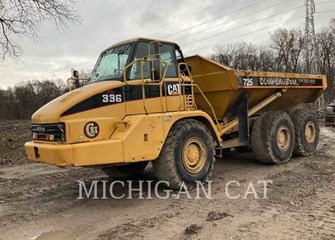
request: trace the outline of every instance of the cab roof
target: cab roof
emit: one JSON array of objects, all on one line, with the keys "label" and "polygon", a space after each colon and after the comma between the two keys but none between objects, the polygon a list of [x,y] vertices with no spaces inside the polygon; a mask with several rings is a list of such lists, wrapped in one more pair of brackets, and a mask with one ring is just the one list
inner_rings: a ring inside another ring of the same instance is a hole
[{"label": "cab roof", "polygon": [[124,44],[136,42],[140,41],[157,42],[168,43],[173,44],[177,46],[179,49],[179,45],[174,42],[162,40],[154,39],[150,38],[139,37],[135,38],[134,38],[122,41],[112,45],[103,51],[106,51],[113,47],[119,46]]}]

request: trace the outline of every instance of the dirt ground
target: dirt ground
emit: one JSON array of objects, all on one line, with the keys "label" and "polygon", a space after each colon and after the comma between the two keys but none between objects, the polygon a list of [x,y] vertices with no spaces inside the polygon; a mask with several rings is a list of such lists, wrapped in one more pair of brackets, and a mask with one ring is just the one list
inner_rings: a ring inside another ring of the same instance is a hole
[{"label": "dirt ground", "polygon": [[24,143],[31,140],[30,121],[19,120],[13,121],[0,121],[0,167],[16,165],[20,165],[29,163],[25,155],[23,147],[22,147]]},{"label": "dirt ground", "polygon": [[[185,195],[180,199],[160,199],[156,197],[152,199],[125,199],[117,200],[112,198],[96,200],[92,199],[78,200],[78,180],[109,180],[105,174],[93,169],[69,168],[65,169],[39,164],[28,164],[21,149],[22,143],[29,135],[27,122],[16,122],[16,130],[5,123],[1,124],[0,167],[0,239],[110,239],[117,240],[140,239],[283,239],[335,239],[335,129],[322,127],[318,151],[315,155],[305,158],[295,158],[284,166],[268,166],[257,163],[251,152],[235,153],[217,160],[212,177],[212,199],[187,199]],[[263,180],[273,180],[273,185],[267,190],[268,199],[261,199],[264,189],[256,183]],[[149,166],[144,174],[132,178],[135,182],[139,180],[155,180]],[[260,199],[255,199],[252,194],[243,199],[250,181],[254,184]],[[226,184],[231,180],[240,182],[240,188],[236,185],[230,186],[230,194],[239,197],[235,199],[228,199],[225,190]],[[128,191],[125,189],[119,189],[117,195]],[[101,192],[102,184],[97,186]]]}]

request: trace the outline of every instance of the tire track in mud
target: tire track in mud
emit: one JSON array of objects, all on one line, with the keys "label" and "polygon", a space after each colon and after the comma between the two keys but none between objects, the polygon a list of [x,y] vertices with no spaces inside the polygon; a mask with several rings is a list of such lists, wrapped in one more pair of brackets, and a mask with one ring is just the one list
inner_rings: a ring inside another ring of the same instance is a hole
[{"label": "tire track in mud", "polygon": [[[86,180],[94,178],[101,178],[105,177],[103,174],[96,170],[90,169],[78,169],[61,170],[57,168],[52,168],[55,172],[41,166],[42,169],[47,170],[46,173],[37,172],[26,177],[25,177],[20,174],[15,175],[15,172],[12,177],[6,176],[6,178],[0,178],[0,203],[4,209],[1,213],[0,219],[1,217],[3,220],[3,224],[15,223],[33,220],[42,216],[47,216],[65,211],[74,205],[78,204],[76,200],[78,196],[78,185],[77,180]],[[25,170],[32,168],[27,165],[18,167],[19,170],[21,168]]]},{"label": "tire track in mud", "polygon": [[6,187],[8,191],[4,190],[5,194],[0,197],[2,201],[10,201],[11,203],[19,201],[25,201],[33,198],[36,202],[38,196],[44,197],[50,193],[51,194],[50,198],[52,198],[53,193],[65,194],[72,193],[76,191],[78,185],[76,181],[79,180],[86,180],[98,177],[103,177],[103,174],[98,172],[94,170],[86,169],[72,169],[59,172],[35,175],[28,178],[18,179],[14,178],[10,179],[5,179],[0,177],[0,183],[6,190]]},{"label": "tire track in mud", "polygon": [[320,128],[320,137],[321,135],[323,136],[319,141],[319,145],[318,149],[324,153],[328,156],[330,157],[334,157],[335,155],[335,148],[333,145],[335,141],[335,128],[331,127],[324,127]]},{"label": "tire track in mud", "polygon": [[[310,239],[335,240],[335,171],[334,166],[335,146],[332,145],[335,141],[335,136],[334,129],[326,128],[321,128],[321,133],[324,137],[320,143],[319,150],[311,160],[304,165],[314,172],[311,178],[323,178],[324,180],[319,187],[317,196],[313,199],[309,199],[307,205],[301,208],[289,212],[291,223],[295,226],[294,230],[303,238],[307,237]],[[310,186],[306,185],[306,189]]]},{"label": "tire track in mud", "polygon": [[[310,199],[301,206],[291,206],[289,210],[283,210],[280,205],[276,206],[276,212],[265,218],[266,220],[260,218],[255,226],[247,228],[256,239],[264,239],[264,232],[279,232],[282,237],[279,239],[300,239],[323,240],[335,240],[335,198],[334,194],[329,194],[328,189],[327,192],[322,192],[317,195],[317,197]],[[273,222],[269,221],[269,218],[273,218]],[[270,237],[270,234],[266,235]]]},{"label": "tire track in mud", "polygon": [[[335,168],[334,155],[328,155],[335,149],[335,145],[330,147],[325,142],[320,145],[318,152],[315,155],[308,158],[295,159],[299,163],[296,168],[273,175],[268,176],[274,183],[269,192],[269,199],[263,202],[261,207],[265,211],[259,216],[255,216],[254,219],[240,225],[238,231],[248,239],[269,239],[275,231],[278,239],[300,239],[323,240],[335,240]],[[335,139],[335,133],[331,136]]]},{"label": "tire track in mud", "polygon": [[120,240],[139,239],[156,239],[160,236],[151,237],[153,236],[148,237],[150,234],[150,230],[156,229],[160,229],[163,225],[169,225],[169,221],[172,221],[179,216],[179,213],[163,213],[153,217],[145,218],[138,220],[134,220],[129,222],[114,226],[113,228],[106,230],[98,235],[96,239],[103,240],[112,240],[116,239]]},{"label": "tire track in mud", "polygon": [[307,236],[311,239],[318,239],[331,240],[335,239],[335,204],[335,196],[331,196],[327,195],[326,197],[322,197],[317,201],[309,205],[308,209],[300,209],[297,211],[293,211],[289,213],[291,220],[291,224],[296,227],[293,229],[302,237]]}]

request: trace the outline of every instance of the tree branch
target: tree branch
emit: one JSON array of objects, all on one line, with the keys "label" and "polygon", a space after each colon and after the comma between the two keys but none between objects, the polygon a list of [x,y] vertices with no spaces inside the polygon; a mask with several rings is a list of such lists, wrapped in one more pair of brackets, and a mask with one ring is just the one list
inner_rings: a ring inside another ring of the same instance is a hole
[{"label": "tree branch", "polygon": [[57,28],[66,28],[69,22],[77,22],[79,18],[75,14],[72,8],[73,4],[73,0],[0,0],[0,23],[1,28],[0,35],[0,54],[3,60],[8,56],[15,58],[18,58],[20,53],[20,47],[14,41],[15,36],[22,36],[36,40],[38,34],[38,30],[41,24],[47,21],[55,24]]}]

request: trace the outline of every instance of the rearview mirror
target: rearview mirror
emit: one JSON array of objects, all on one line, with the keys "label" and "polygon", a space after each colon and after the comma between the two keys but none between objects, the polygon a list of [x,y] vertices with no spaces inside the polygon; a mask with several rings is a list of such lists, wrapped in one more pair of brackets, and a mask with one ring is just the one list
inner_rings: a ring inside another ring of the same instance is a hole
[{"label": "rearview mirror", "polygon": [[77,70],[73,69],[71,69],[71,74],[73,78],[79,78],[79,72]]},{"label": "rearview mirror", "polygon": [[84,77],[82,75],[80,78],[78,70],[72,69],[71,70],[71,77],[67,79],[67,82],[69,90],[72,91],[74,89],[80,88],[88,83],[88,78],[84,76],[86,75],[84,74],[83,73]]},{"label": "rearview mirror", "polygon": [[79,72],[77,70],[73,69],[71,69],[72,74],[72,78],[74,78],[74,82],[75,88],[79,88],[80,87],[79,76]]},{"label": "rearview mirror", "polygon": [[192,69],[191,65],[190,65],[186,63],[185,64],[181,64],[180,67],[181,72],[186,76],[189,76],[192,70]]}]

